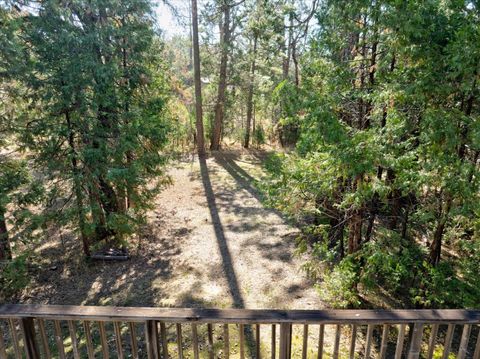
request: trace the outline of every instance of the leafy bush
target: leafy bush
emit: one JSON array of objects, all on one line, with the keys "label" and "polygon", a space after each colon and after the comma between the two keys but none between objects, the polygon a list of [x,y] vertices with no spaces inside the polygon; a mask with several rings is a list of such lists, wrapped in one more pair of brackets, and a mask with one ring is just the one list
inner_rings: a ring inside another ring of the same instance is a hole
[{"label": "leafy bush", "polygon": [[321,298],[335,308],[355,308],[360,306],[362,302],[361,301],[357,289],[358,267],[355,265],[352,257],[347,257],[331,270],[327,270],[324,274],[322,285],[317,285],[317,289]]},{"label": "leafy bush", "polygon": [[30,280],[28,274],[27,259],[28,255],[24,254],[13,259],[14,260],[8,261],[0,262],[0,298],[11,298],[21,290],[25,288],[29,283]]},{"label": "leafy bush", "polygon": [[257,125],[255,128],[255,130],[253,132],[253,139],[255,144],[258,145],[262,145],[266,143],[265,138],[265,133],[262,126]]}]

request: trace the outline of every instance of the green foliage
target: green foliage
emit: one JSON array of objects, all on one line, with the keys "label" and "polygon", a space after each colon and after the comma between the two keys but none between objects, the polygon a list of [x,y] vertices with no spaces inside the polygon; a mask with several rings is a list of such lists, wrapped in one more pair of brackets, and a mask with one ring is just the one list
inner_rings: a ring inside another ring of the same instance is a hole
[{"label": "green foliage", "polygon": [[150,1],[133,2],[104,1],[65,3],[45,2],[38,5],[35,12],[16,13],[15,7],[11,9],[12,37],[20,55],[5,58],[10,73],[18,84],[25,89],[25,99],[31,106],[20,108],[13,116],[15,122],[29,124],[18,129],[22,147],[28,149],[35,169],[42,174],[47,191],[44,218],[77,229],[87,254],[89,245],[102,241],[109,246],[122,246],[143,222],[145,212],[151,205],[153,196],[169,181],[162,170],[167,158],[162,152],[168,141],[170,126],[168,73],[162,58],[163,45],[156,36],[152,26]]},{"label": "green foliage", "polygon": [[0,299],[4,299],[11,298],[28,285],[30,281],[28,273],[28,255],[22,254],[23,255],[16,256],[13,260],[9,261],[0,262]]},{"label": "green foliage", "polygon": [[[478,50],[478,6],[457,2],[398,3],[353,1],[347,2],[325,1],[317,11],[318,29],[311,39],[309,55],[303,58],[303,82],[297,87],[286,81],[280,83],[273,92],[282,107],[281,126],[295,128],[299,133],[296,150],[267,164],[271,179],[266,185],[270,203],[302,224],[304,235],[300,250],[312,258],[304,267],[311,274],[318,273],[319,288],[327,288],[325,296],[333,305],[342,307],[359,305],[348,284],[355,284],[357,294],[368,299],[380,295],[387,298],[385,305],[428,307],[463,307],[478,306],[478,207],[480,195],[478,157],[478,77],[480,54]],[[325,277],[318,268],[327,268]]]},{"label": "green foliage", "polygon": [[321,298],[335,308],[354,308],[359,307],[361,303],[356,286],[358,278],[358,267],[354,264],[353,260],[345,259],[333,268],[333,269],[325,271],[323,278],[323,282],[317,286],[317,290]]}]

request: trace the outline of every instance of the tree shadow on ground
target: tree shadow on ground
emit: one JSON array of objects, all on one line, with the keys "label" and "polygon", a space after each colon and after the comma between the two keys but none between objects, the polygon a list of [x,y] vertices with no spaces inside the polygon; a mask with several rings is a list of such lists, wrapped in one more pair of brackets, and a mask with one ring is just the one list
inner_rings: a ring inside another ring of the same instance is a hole
[{"label": "tree shadow on ground", "polygon": [[[227,171],[230,175],[238,184],[241,188],[245,190],[259,202],[263,204],[264,198],[262,192],[255,187],[255,183],[259,181],[247,172],[247,171],[237,164],[237,162],[242,162],[238,153],[230,151],[231,152],[215,152],[212,154],[216,162]],[[261,210],[265,211],[268,213],[273,213],[284,221],[288,219],[279,211],[273,208],[262,208]],[[267,155],[257,151],[251,153],[249,150],[249,154],[255,157],[257,162],[260,163],[264,160]]]},{"label": "tree shadow on ground", "polygon": [[[243,298],[233,264],[232,257],[230,252],[222,223],[219,214],[216,201],[215,194],[213,190],[208,168],[205,157],[200,157],[199,160],[201,176],[210,213],[220,254],[221,254],[223,270],[226,276],[230,293],[233,300],[234,307],[239,308],[245,308],[245,302]],[[253,332],[250,326],[245,326],[245,335],[247,343],[247,348],[252,358],[255,352],[255,342]]]}]

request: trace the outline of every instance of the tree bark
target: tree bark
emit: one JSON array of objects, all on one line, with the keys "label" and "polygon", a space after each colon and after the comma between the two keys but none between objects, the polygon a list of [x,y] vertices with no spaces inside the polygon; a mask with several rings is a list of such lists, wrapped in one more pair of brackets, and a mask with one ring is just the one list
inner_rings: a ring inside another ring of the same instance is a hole
[{"label": "tree bark", "polygon": [[214,126],[211,139],[211,143],[210,150],[219,150],[222,129],[224,120],[225,104],[225,98],[227,74],[228,56],[230,45],[230,6],[226,1],[223,4],[223,19],[220,42],[221,52],[221,57],[219,73],[219,79],[217,99],[215,107],[215,111]]},{"label": "tree bark", "polygon": [[197,2],[196,0],[192,0],[192,28],[193,32],[192,34],[194,66],[195,99],[196,109],[196,139],[197,149],[199,157],[204,157],[205,155],[204,133],[203,122],[202,99],[201,84],[200,55],[198,29]]},{"label": "tree bark", "polygon": [[439,263],[441,256],[442,241],[444,232],[448,218],[448,216],[452,201],[450,196],[446,201],[445,206],[442,210],[440,214],[440,218],[439,219],[433,235],[433,240],[430,246],[430,251],[429,258],[430,264],[435,266]]},{"label": "tree bark", "polygon": [[76,199],[76,207],[82,243],[83,251],[87,259],[91,255],[89,246],[89,242],[88,238],[86,234],[85,215],[83,207],[83,196],[80,179],[80,175],[78,165],[77,153],[75,145],[74,133],[73,130],[69,112],[68,111],[65,113],[65,117],[69,133],[68,138],[68,142],[70,147],[71,153],[71,162],[73,178],[74,191]]},{"label": "tree bark", "polygon": [[244,144],[244,148],[249,148],[250,138],[250,133],[253,111],[253,103],[254,85],[256,66],[257,41],[257,36],[255,33],[253,41],[253,47],[251,69],[250,80],[248,92],[247,105],[247,116],[245,134]]},{"label": "tree bark", "polygon": [[11,260],[12,258],[12,253],[10,243],[9,236],[6,224],[5,212],[4,208],[0,207],[0,260]]}]

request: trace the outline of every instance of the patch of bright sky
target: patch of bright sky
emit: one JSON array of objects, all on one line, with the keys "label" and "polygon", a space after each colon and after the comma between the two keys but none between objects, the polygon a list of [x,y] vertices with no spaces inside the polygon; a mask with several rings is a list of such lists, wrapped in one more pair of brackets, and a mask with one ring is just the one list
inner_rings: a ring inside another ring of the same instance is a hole
[{"label": "patch of bright sky", "polygon": [[[161,0],[156,0],[157,4],[155,11],[159,28],[162,30],[166,38],[171,38],[176,35],[188,36],[189,32],[189,0],[168,0],[171,6],[167,5]],[[175,9],[175,14],[172,9],[172,5]]]}]

